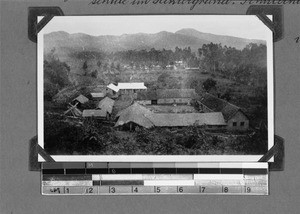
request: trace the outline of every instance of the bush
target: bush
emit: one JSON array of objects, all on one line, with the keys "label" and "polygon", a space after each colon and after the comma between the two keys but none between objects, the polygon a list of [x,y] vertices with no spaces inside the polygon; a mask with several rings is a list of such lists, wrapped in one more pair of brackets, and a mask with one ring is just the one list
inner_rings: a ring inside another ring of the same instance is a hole
[{"label": "bush", "polygon": [[206,79],[203,83],[203,88],[208,92],[213,88],[215,88],[217,83],[214,79],[210,78]]}]

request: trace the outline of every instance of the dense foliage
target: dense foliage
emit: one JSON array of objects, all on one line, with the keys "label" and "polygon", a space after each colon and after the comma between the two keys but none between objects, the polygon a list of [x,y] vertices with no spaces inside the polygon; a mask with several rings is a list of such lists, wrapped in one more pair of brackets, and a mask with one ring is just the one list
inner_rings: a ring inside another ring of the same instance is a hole
[{"label": "dense foliage", "polygon": [[53,58],[48,61],[46,59],[44,62],[44,96],[45,100],[49,100],[51,101],[53,96],[58,93],[59,90],[69,85],[70,84],[68,76],[70,69],[68,65],[66,63],[62,62],[58,59]]},{"label": "dense foliage", "polygon": [[48,132],[45,132],[45,149],[51,154],[72,154],[93,155],[97,154],[108,155],[183,155],[236,154],[261,154],[267,151],[267,145],[265,143],[267,135],[266,131],[254,133],[246,133],[239,135],[220,133],[216,134],[204,131],[201,127],[193,126],[180,129],[160,129],[158,128],[150,129],[139,128],[136,132],[116,131],[111,127],[103,124],[97,120],[89,119],[85,119],[82,123],[74,121],[72,122],[61,116],[45,115],[45,128]]},{"label": "dense foliage", "polygon": [[149,51],[145,50],[137,50],[121,51],[114,54],[114,57],[124,63],[128,63],[137,64],[137,66],[147,66],[150,68],[154,66],[152,65],[160,65],[163,69],[164,67],[165,69],[168,64],[174,64],[175,61],[185,61],[189,67],[198,67],[199,63],[195,53],[192,52],[190,47],[185,48],[181,48],[175,47],[175,51],[162,49],[164,50],[157,50],[153,48]]},{"label": "dense foliage", "polygon": [[161,69],[171,69],[179,62],[183,63],[185,67],[194,68],[199,68],[199,72],[205,72],[222,75],[226,78],[243,84],[262,85],[266,82],[267,50],[266,45],[251,43],[241,50],[231,47],[223,46],[220,44],[208,43],[210,44],[203,44],[196,53],[192,51],[190,47],[181,48],[177,47],[173,50],[157,50],[153,48],[149,50],[131,50],[108,53],[92,51],[83,51],[73,53],[69,56],[81,62],[82,73],[86,76],[88,75],[96,78],[98,73],[105,72],[121,72],[127,70],[143,70],[147,69],[149,70],[156,69],[156,65]]}]

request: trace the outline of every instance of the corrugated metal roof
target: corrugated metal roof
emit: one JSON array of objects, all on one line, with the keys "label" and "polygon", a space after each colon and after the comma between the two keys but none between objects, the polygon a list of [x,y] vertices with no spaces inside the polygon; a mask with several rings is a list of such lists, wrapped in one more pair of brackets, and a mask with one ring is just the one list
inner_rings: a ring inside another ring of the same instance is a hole
[{"label": "corrugated metal roof", "polygon": [[89,101],[89,99],[83,95],[80,95],[73,100],[76,100],[83,104]]},{"label": "corrugated metal roof", "polygon": [[98,108],[107,112],[111,114],[112,112],[113,107],[115,102],[114,100],[108,97],[106,97],[98,103],[97,108]]},{"label": "corrugated metal roof", "polygon": [[117,86],[111,83],[107,86],[108,88],[117,92],[122,89],[147,89],[147,87],[145,86],[143,82],[129,82],[127,83],[118,83],[118,85]]},{"label": "corrugated metal roof", "polygon": [[106,87],[116,92],[120,91],[119,90],[119,88],[115,85],[111,83]]},{"label": "corrugated metal roof", "polygon": [[117,86],[119,90],[122,89],[147,89],[147,88],[144,84],[143,82],[127,82],[129,83],[125,82],[127,83],[118,83],[118,86]]},{"label": "corrugated metal roof", "polygon": [[85,117],[106,117],[107,112],[103,110],[89,109],[85,109],[87,110],[83,110],[82,116]]},{"label": "corrugated metal roof", "polygon": [[179,113],[181,114],[173,113],[159,113],[153,114],[149,116],[150,120],[154,123],[155,126],[160,127],[180,127],[184,126],[201,125],[215,125],[213,126],[220,125],[226,125],[224,118],[221,112],[215,112],[211,113]]}]

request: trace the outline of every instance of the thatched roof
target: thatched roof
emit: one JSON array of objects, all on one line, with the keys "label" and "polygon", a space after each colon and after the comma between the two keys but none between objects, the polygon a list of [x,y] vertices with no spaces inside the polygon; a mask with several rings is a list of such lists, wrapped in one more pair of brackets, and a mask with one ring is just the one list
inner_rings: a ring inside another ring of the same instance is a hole
[{"label": "thatched roof", "polygon": [[214,96],[208,93],[207,93],[198,101],[200,102],[208,108],[214,112],[222,112],[223,115],[225,120],[227,121],[228,120],[232,117],[239,111],[241,111],[241,109],[239,107],[232,104],[224,100]]},{"label": "thatched roof", "polygon": [[161,127],[179,127],[197,125],[217,125],[219,126],[226,125],[223,116],[221,112],[205,113],[183,113],[179,114],[175,113],[154,113],[142,106],[136,103],[123,110],[118,113],[117,116],[119,118],[115,126],[120,126],[125,124],[131,122],[135,123],[146,128],[150,128],[154,126]]},{"label": "thatched roof", "polygon": [[83,110],[82,116],[85,117],[106,117],[107,112],[103,110],[89,109],[85,109],[87,110]]},{"label": "thatched roof", "polygon": [[116,116],[117,117],[119,117],[118,120],[115,125],[117,128],[117,126],[121,126],[127,123],[132,122],[144,127],[147,128],[153,127],[153,123],[148,119],[148,115],[151,114],[152,114],[152,112],[146,108],[136,103],[133,104],[125,109],[121,110]]},{"label": "thatched roof", "polygon": [[113,107],[115,102],[114,100],[108,97],[106,97],[98,103],[97,108],[105,111],[111,114],[112,112]]},{"label": "thatched roof", "polygon": [[226,125],[225,121],[221,112],[215,112],[211,113],[179,113],[181,114],[173,113],[162,113],[164,114],[159,113],[153,114],[150,116],[150,120],[154,123],[155,126],[160,127],[179,127],[197,125],[208,125],[221,126]]}]

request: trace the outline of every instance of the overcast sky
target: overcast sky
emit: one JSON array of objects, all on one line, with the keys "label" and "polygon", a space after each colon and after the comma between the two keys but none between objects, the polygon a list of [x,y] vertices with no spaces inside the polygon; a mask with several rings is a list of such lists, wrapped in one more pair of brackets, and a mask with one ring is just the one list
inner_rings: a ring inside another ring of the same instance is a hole
[{"label": "overcast sky", "polygon": [[117,35],[139,33],[156,33],[162,31],[175,32],[183,28],[193,28],[201,32],[216,34],[221,35],[226,35],[251,39],[260,39],[267,40],[271,32],[255,15],[177,15],[151,16],[146,16],[58,16],[53,18],[43,29],[43,33],[48,33],[56,31],[64,31],[70,33],[83,33],[96,36],[103,35]]}]

